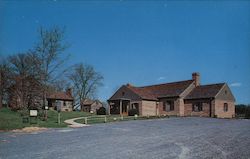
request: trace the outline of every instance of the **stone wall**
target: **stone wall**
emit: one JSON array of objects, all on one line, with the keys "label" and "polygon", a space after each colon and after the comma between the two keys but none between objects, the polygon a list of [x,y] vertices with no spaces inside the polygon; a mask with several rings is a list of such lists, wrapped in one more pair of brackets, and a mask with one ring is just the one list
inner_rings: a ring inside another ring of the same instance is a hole
[{"label": "stone wall", "polygon": [[[165,98],[166,99],[161,99],[161,101],[159,103],[159,115],[165,115],[174,116],[178,116],[180,115],[179,110],[180,112],[180,105],[181,101],[182,100],[173,98],[169,99]],[[164,102],[169,101],[169,100],[174,101],[174,110],[169,111],[165,111],[163,110],[164,104]]]},{"label": "stone wall", "polygon": [[[201,99],[199,100],[185,100],[184,109],[184,116],[193,116],[208,117],[210,116],[210,100],[203,99],[203,100]],[[202,104],[202,111],[197,112],[193,111],[193,103],[197,103],[195,102],[201,102]]]},{"label": "stone wall", "polygon": [[[141,109],[142,109],[141,112],[143,112],[139,115],[145,116],[149,115],[150,116],[155,116],[157,112],[156,107],[156,101],[151,101],[143,100],[141,104],[142,104]],[[140,109],[140,106],[139,107]]]},{"label": "stone wall", "polygon": [[[215,115],[219,118],[231,118],[235,117],[235,106],[234,102],[226,100],[220,100],[216,99],[214,103],[215,105]],[[227,103],[228,105],[228,111],[225,112],[224,109],[224,103]]]}]

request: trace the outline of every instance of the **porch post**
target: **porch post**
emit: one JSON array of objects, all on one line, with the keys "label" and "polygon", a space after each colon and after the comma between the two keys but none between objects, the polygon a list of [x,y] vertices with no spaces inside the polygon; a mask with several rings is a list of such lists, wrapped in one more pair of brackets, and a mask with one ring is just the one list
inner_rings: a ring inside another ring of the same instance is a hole
[{"label": "porch post", "polygon": [[108,103],[108,115],[110,115],[110,100]]},{"label": "porch post", "polygon": [[122,100],[120,98],[120,115],[122,115]]}]

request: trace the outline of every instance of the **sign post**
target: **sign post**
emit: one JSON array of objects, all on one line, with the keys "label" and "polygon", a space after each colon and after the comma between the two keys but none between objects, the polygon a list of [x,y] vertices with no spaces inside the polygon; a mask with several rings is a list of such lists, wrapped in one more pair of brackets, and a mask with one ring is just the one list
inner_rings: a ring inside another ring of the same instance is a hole
[{"label": "sign post", "polygon": [[[31,118],[33,117],[36,118],[36,124],[37,122],[38,111],[34,109],[34,110],[31,109],[30,111],[29,109],[30,117]],[[30,124],[31,122],[31,121],[30,119]]]},{"label": "sign post", "polygon": [[45,110],[45,120],[46,122],[48,117],[47,112],[49,108],[46,104],[44,108]]}]

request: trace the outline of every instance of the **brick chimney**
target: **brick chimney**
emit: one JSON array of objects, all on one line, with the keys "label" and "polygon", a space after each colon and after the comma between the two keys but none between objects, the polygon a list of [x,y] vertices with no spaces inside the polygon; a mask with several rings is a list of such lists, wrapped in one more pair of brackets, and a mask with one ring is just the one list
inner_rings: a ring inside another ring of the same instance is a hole
[{"label": "brick chimney", "polygon": [[72,98],[72,88],[68,88],[66,91],[66,94],[70,95]]},{"label": "brick chimney", "polygon": [[195,84],[195,86],[199,86],[200,84],[200,74],[198,72],[194,72],[193,74],[192,72],[192,80],[194,80]]},{"label": "brick chimney", "polygon": [[129,83],[127,83],[126,86],[129,87],[133,87],[133,85]]}]

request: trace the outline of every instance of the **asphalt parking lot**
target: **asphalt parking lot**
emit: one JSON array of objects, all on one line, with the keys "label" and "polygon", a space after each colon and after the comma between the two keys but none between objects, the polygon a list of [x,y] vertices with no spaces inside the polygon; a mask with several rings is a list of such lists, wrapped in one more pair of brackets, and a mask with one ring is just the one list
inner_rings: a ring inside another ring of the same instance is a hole
[{"label": "asphalt parking lot", "polygon": [[23,158],[54,158],[91,159],[95,158],[106,159],[122,159],[126,158],[133,159],[145,159],[178,158],[182,159],[209,158],[223,159],[224,158],[231,159],[240,158],[245,159],[250,158],[250,120],[221,119],[203,118],[176,118],[149,120],[133,121],[122,122],[116,123],[98,124],[87,127],[79,128],[50,129],[44,132],[24,134],[18,133],[0,133],[0,159]]}]

